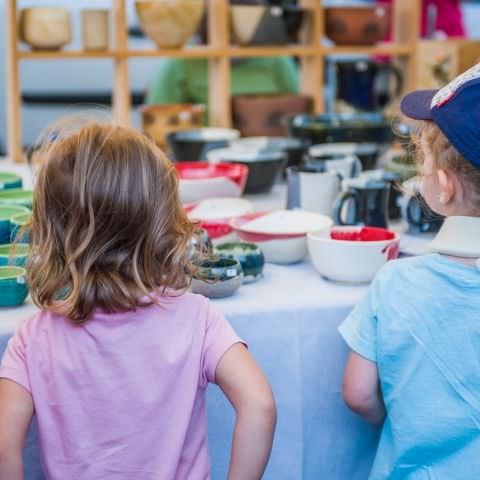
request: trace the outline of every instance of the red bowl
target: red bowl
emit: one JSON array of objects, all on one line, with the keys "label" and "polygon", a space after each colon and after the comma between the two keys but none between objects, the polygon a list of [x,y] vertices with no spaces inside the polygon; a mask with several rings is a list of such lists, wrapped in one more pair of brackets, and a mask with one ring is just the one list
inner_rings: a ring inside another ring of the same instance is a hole
[{"label": "red bowl", "polygon": [[226,236],[231,234],[234,230],[232,226],[225,222],[219,221],[201,221],[200,224],[201,228],[205,229],[212,240],[215,240]]},{"label": "red bowl", "polygon": [[248,168],[246,165],[229,163],[212,164],[207,162],[181,162],[175,164],[180,179],[185,180],[205,180],[225,177],[236,183],[240,188],[243,191],[245,187],[248,175]]},{"label": "red bowl", "polygon": [[341,228],[337,228],[333,227],[330,232],[330,238],[333,240],[347,241],[370,242],[390,240],[394,240],[396,236],[395,232],[383,228],[375,227],[353,227],[349,229],[345,227]]}]

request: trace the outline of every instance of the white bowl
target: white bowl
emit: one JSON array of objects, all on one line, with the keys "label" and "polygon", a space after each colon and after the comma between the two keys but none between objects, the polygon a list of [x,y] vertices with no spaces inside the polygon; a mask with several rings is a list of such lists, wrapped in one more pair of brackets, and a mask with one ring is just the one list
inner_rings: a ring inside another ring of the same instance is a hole
[{"label": "white bowl", "polygon": [[[308,243],[308,250],[315,269],[323,276],[330,280],[343,283],[360,284],[370,282],[381,267],[389,260],[397,257],[399,246],[399,238],[398,234],[388,231],[392,237],[386,240],[362,241],[336,240],[331,238],[331,231],[344,232],[361,231],[362,227],[353,227],[334,227],[315,232],[310,232],[307,237]],[[385,229],[374,229],[385,231]]]},{"label": "white bowl", "polygon": [[230,197],[237,198],[242,195],[242,189],[238,184],[226,177],[216,177],[218,178],[204,179],[180,179],[179,186],[180,199],[182,203],[188,203],[197,202],[214,197]]}]

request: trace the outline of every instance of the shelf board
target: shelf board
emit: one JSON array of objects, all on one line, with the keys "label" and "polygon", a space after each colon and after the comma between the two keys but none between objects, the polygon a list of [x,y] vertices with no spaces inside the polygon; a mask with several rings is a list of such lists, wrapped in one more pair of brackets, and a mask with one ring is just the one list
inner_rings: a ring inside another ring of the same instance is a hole
[{"label": "shelf board", "polygon": [[221,55],[221,51],[212,47],[206,46],[196,46],[194,47],[172,49],[162,49],[140,50],[129,50],[118,52],[117,56],[128,57],[165,57],[188,58],[202,58],[217,57]]},{"label": "shelf board", "polygon": [[256,46],[230,46],[225,49],[225,54],[231,57],[257,57],[280,56],[303,56],[320,55],[324,49],[320,46],[316,47],[307,45],[263,46]]},{"label": "shelf board", "polygon": [[327,55],[347,54],[364,55],[395,55],[406,56],[412,53],[413,48],[408,45],[381,44],[374,46],[344,46],[324,47],[324,54]]},{"label": "shelf board", "polygon": [[24,50],[20,50],[16,52],[19,59],[37,60],[52,59],[79,59],[112,58],[116,56],[116,53],[112,51],[86,51],[64,50]]}]

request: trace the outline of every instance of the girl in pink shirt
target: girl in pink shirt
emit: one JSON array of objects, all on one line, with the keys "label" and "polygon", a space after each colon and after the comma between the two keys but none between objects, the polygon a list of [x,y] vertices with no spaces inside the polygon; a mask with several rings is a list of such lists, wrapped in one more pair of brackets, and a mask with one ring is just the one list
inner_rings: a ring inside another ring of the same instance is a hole
[{"label": "girl in pink shirt", "polygon": [[0,367],[0,480],[23,479],[22,452],[25,435],[34,412],[38,421],[44,472],[49,480],[201,480],[210,478],[205,407],[205,393],[208,383],[217,383],[237,411],[228,479],[260,479],[270,454],[276,415],[271,390],[263,374],[227,321],[206,298],[186,292],[189,250],[193,230],[179,202],[177,177],[173,166],[150,140],[134,130],[90,122],[75,129],[65,130],[39,152],[43,162],[37,177],[31,230],[31,259],[28,272],[31,297],[42,311],[24,322],[10,341]]}]

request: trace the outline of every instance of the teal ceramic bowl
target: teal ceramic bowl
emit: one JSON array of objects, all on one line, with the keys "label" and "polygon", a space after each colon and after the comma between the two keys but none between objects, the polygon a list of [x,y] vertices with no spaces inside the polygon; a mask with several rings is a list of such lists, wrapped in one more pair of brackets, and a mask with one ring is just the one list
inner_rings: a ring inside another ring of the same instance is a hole
[{"label": "teal ceramic bowl", "polygon": [[18,213],[10,217],[10,238],[11,242],[16,241],[20,243],[28,243],[30,235],[28,229],[20,238],[16,238],[22,228],[31,220],[32,212],[28,210],[25,212]]},{"label": "teal ceramic bowl", "polygon": [[17,214],[22,213],[29,213],[30,211],[25,207],[7,204],[0,204],[0,244],[8,243],[10,241],[11,233],[11,225],[10,221],[11,217]]},{"label": "teal ceramic bowl", "polygon": [[0,190],[14,189],[18,189],[22,188],[22,181],[21,177],[13,173],[4,172],[0,172]]},{"label": "teal ceramic bowl", "polygon": [[26,281],[26,271],[24,268],[15,266],[0,266],[0,307],[12,307],[20,305],[24,302],[28,294],[28,289]]},{"label": "teal ceramic bowl", "polygon": [[210,298],[221,298],[233,295],[243,282],[243,272],[240,263],[236,260],[227,258],[211,257],[207,257],[202,259],[197,259],[193,261],[194,272],[191,285],[192,292],[200,294]]},{"label": "teal ceramic bowl", "polygon": [[244,282],[252,282],[262,277],[265,261],[263,253],[257,245],[251,243],[237,242],[233,242],[231,243],[225,243],[221,244],[216,247],[216,252],[220,257],[234,259],[240,263],[244,274]]},{"label": "teal ceramic bowl", "polygon": [[0,203],[4,204],[17,205],[23,206],[31,209],[33,202],[33,191],[18,188],[14,189],[4,190],[0,191]]},{"label": "teal ceramic bowl", "polygon": [[6,244],[0,245],[0,266],[7,266],[12,265],[17,266],[24,267],[29,253],[29,245],[22,243],[18,243],[16,244]]}]

